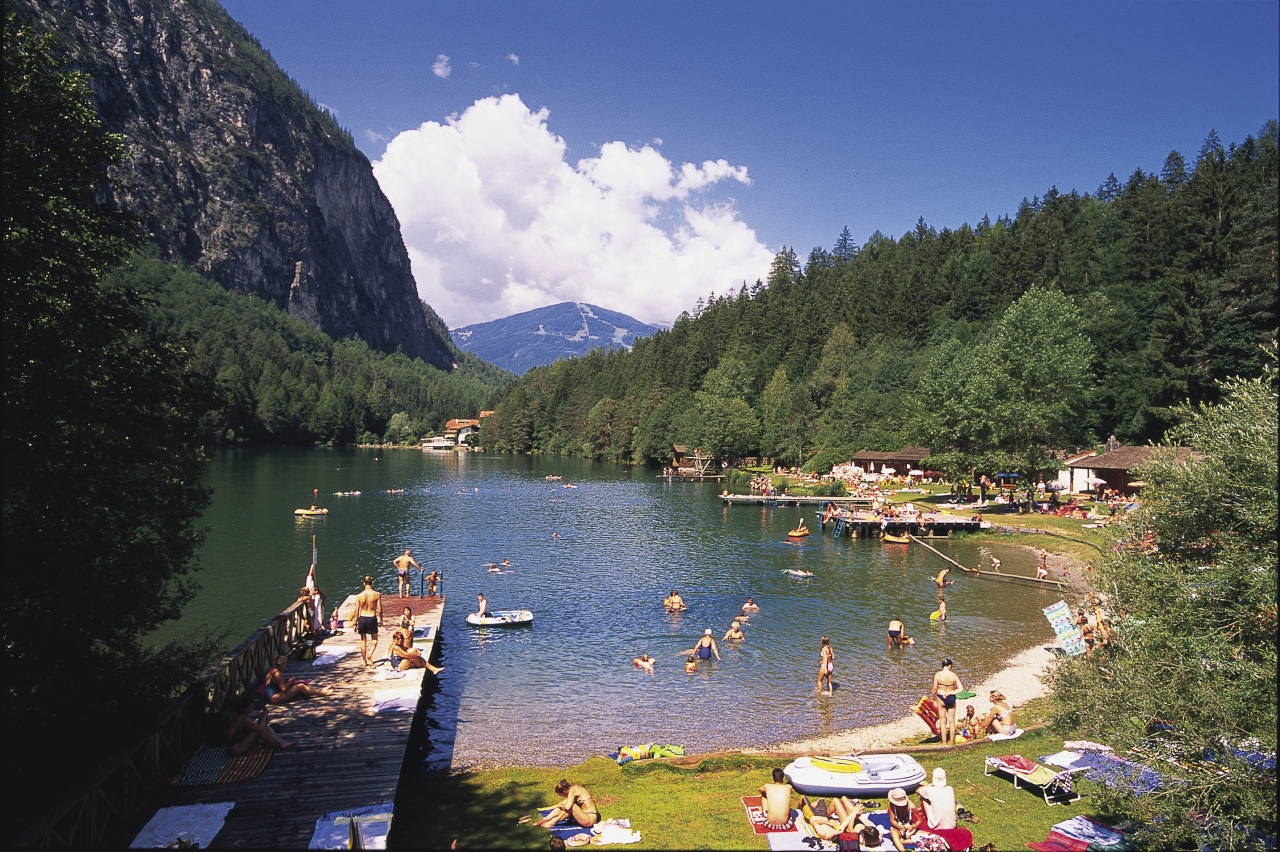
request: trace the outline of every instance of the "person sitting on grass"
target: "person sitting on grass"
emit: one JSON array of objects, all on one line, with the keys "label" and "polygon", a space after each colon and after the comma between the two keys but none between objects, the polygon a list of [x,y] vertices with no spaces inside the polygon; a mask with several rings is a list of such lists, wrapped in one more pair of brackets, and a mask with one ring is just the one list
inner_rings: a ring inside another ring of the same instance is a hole
[{"label": "person sitting on grass", "polygon": [[793,787],[788,783],[783,769],[775,767],[772,771],[772,782],[766,782],[759,789],[766,820],[766,827],[772,830],[783,831],[792,827],[791,812],[791,798]]},{"label": "person sitting on grass", "polygon": [[1003,693],[996,690],[990,690],[989,697],[993,706],[979,723],[979,730],[986,733],[1013,735],[1018,732],[1012,708]]},{"label": "person sitting on grass", "polygon": [[890,820],[890,838],[898,852],[905,852],[905,843],[914,841],[914,836],[918,830],[919,809],[912,805],[903,788],[895,788],[888,793],[888,813]]},{"label": "person sitting on grass", "polygon": [[445,669],[431,665],[420,650],[412,646],[412,640],[407,638],[404,632],[398,629],[393,634],[392,642],[390,650],[390,658],[393,666],[401,671],[407,671],[414,668],[426,668],[434,675],[438,675]]},{"label": "person sitting on grass", "polygon": [[832,840],[842,833],[848,831],[860,832],[868,826],[875,827],[864,814],[862,802],[853,802],[845,797],[831,799],[836,816],[814,815],[808,819],[816,834],[823,840]]},{"label": "person sitting on grass", "polygon": [[297,697],[329,696],[332,692],[328,689],[314,687],[296,678],[285,678],[284,673],[289,658],[283,655],[276,658],[273,666],[265,675],[265,690],[268,702],[277,705],[286,703]]},{"label": "person sitting on grass", "polygon": [[932,771],[932,785],[921,786],[917,791],[925,814],[925,826],[929,829],[953,829],[957,827],[955,793],[953,788],[948,784],[946,771],[938,766]]},{"label": "person sitting on grass", "polygon": [[580,785],[572,785],[566,780],[562,779],[555,787],[556,794],[563,797],[547,815],[536,823],[540,827],[550,828],[566,818],[571,819],[583,828],[589,828],[595,825],[600,819],[598,807],[587,789]]}]

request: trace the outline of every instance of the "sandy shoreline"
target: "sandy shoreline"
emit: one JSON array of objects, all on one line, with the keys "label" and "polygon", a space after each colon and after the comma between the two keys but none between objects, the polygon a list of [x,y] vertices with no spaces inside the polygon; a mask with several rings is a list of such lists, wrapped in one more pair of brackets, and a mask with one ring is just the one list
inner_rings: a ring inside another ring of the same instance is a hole
[{"label": "sandy shoreline", "polygon": [[[926,724],[914,713],[895,721],[833,734],[780,743],[764,748],[743,749],[743,753],[772,753],[817,752],[836,753],[896,746],[908,739],[919,739],[931,733]],[[988,708],[987,692],[994,688],[1005,694],[1015,708],[1032,699],[1046,695],[1049,691],[1041,679],[1054,657],[1051,646],[1037,645],[1018,654],[1006,661],[1002,669],[977,685],[964,684],[979,694],[973,701],[980,715]]]}]

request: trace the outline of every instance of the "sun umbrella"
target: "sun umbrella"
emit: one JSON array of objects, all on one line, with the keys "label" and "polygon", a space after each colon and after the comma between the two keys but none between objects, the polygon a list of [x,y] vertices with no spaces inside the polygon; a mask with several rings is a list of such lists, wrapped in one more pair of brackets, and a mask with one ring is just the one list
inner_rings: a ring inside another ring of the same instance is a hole
[{"label": "sun umbrella", "polygon": [[1105,484],[1107,480],[1093,476],[1085,478],[1085,483],[1093,485],[1101,484]]},{"label": "sun umbrella", "polygon": [[912,469],[908,471],[908,475],[913,476],[923,476],[923,471],[919,469]]},{"label": "sun umbrella", "polygon": [[881,472],[884,474],[894,474],[897,472],[896,469],[889,467],[884,467]]}]

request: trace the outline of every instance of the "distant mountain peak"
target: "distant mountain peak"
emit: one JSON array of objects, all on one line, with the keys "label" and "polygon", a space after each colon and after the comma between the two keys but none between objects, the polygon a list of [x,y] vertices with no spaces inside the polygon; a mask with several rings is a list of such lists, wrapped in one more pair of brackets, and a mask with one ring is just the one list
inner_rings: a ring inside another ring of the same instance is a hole
[{"label": "distant mountain peak", "polygon": [[488,322],[452,329],[450,333],[456,345],[504,369],[521,374],[534,367],[552,363],[563,358],[583,356],[592,347],[630,349],[635,340],[655,333],[661,327],[643,323],[630,316],[583,302],[564,302]]}]

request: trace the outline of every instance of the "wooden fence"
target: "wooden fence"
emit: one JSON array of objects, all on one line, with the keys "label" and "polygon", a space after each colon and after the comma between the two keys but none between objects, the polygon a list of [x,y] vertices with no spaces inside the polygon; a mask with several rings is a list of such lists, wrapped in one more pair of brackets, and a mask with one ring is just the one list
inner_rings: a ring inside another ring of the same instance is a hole
[{"label": "wooden fence", "polygon": [[259,685],[276,657],[300,647],[309,629],[310,603],[300,599],[245,641],[161,712],[152,734],[105,763],[89,780],[85,787],[37,820],[13,842],[16,847],[81,848],[126,844],[133,838],[120,835],[133,827],[141,811],[194,754],[205,738],[207,716],[219,713],[230,700]]}]

